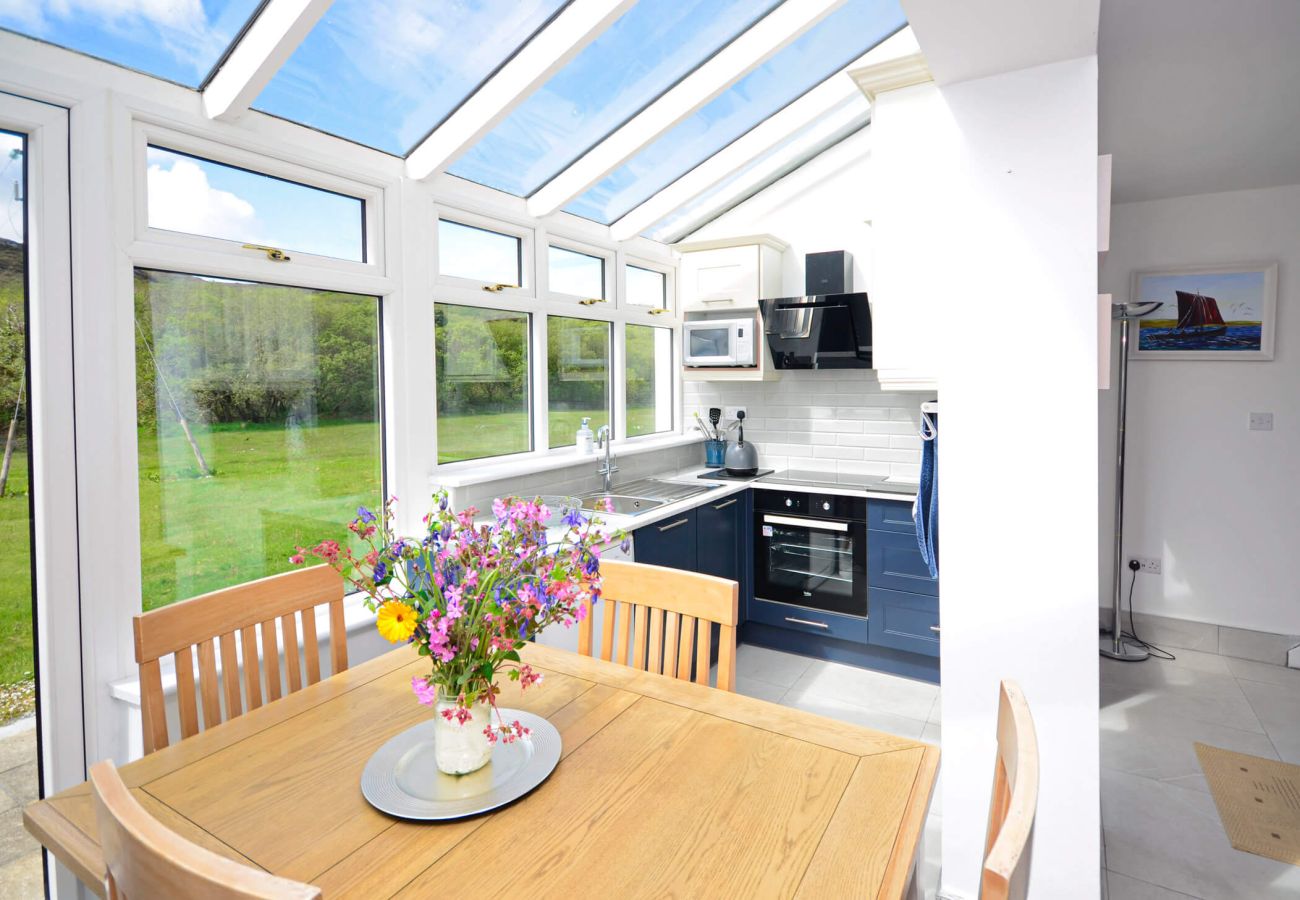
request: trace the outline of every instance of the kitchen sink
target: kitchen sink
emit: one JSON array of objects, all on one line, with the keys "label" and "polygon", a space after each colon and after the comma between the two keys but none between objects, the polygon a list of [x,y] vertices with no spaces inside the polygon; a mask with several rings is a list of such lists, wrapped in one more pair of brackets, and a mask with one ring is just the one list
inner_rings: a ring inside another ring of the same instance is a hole
[{"label": "kitchen sink", "polygon": [[661,499],[626,495],[621,493],[599,493],[581,497],[582,507],[587,510],[633,516],[644,513],[665,505],[669,501]]},{"label": "kitchen sink", "polygon": [[669,502],[683,500],[715,489],[719,486],[700,483],[684,483],[651,478],[644,478],[617,486],[617,493],[624,495],[642,497]]}]

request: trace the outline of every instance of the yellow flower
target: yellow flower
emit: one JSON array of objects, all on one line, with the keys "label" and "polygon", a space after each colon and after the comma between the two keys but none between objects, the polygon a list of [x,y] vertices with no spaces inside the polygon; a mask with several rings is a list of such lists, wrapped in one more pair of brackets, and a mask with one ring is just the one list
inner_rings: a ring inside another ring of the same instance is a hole
[{"label": "yellow flower", "polygon": [[406,604],[394,599],[383,604],[377,612],[377,628],[382,637],[393,643],[405,642],[410,638],[418,623],[418,619],[416,611]]}]

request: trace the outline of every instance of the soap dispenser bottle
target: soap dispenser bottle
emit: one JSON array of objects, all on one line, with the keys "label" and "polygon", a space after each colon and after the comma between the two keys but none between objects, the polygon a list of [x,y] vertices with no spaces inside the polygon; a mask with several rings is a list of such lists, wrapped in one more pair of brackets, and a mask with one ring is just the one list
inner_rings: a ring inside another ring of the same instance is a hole
[{"label": "soap dispenser bottle", "polygon": [[594,454],[594,436],[590,426],[590,417],[584,417],[581,421],[581,425],[576,434],[576,444],[577,452],[581,455],[590,455]]}]

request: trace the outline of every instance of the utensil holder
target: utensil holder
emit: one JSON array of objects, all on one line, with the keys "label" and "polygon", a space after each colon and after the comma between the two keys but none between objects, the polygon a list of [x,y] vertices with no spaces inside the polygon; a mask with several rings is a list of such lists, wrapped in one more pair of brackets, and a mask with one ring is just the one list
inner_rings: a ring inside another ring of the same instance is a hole
[{"label": "utensil holder", "polygon": [[722,468],[724,464],[725,453],[727,445],[727,441],[723,440],[707,440],[704,442],[706,457],[706,467],[713,468]]}]

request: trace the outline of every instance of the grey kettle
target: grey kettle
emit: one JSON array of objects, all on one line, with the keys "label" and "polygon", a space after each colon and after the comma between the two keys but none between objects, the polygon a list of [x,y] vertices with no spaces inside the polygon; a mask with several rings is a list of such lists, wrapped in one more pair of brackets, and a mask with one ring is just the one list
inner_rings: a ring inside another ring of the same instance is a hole
[{"label": "grey kettle", "polygon": [[728,474],[737,476],[754,475],[758,472],[758,460],[757,451],[753,444],[745,442],[743,426],[744,413],[740,412],[737,417],[740,423],[739,430],[739,439],[728,444],[724,458],[724,463]]}]

